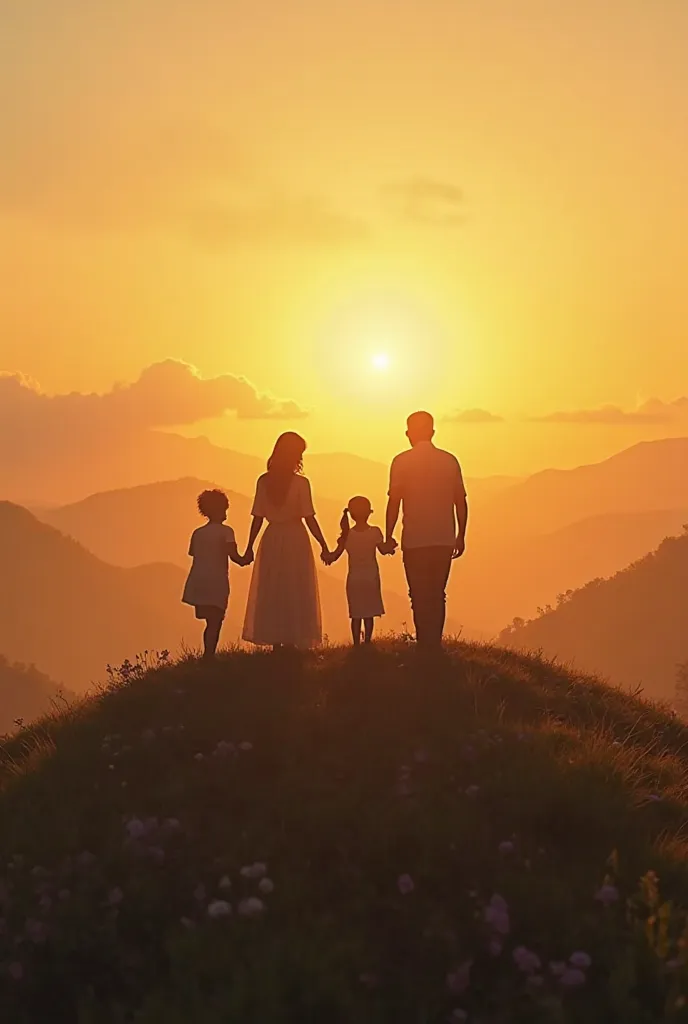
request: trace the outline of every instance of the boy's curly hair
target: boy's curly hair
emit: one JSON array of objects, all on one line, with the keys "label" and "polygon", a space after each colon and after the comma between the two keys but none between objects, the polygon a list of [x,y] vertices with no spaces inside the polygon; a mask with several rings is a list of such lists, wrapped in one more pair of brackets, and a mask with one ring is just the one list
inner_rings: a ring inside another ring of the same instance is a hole
[{"label": "boy's curly hair", "polygon": [[209,489],[202,492],[197,499],[197,504],[199,513],[206,518],[210,518],[214,513],[220,511],[225,513],[229,506],[229,500],[224,492],[219,489]]}]

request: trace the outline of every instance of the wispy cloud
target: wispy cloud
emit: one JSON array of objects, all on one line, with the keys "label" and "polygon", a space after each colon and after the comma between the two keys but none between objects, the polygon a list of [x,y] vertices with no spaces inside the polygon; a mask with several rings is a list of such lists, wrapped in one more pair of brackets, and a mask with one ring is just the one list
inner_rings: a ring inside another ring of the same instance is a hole
[{"label": "wispy cloud", "polygon": [[383,198],[397,216],[407,221],[443,227],[457,227],[464,223],[464,192],[457,184],[427,177],[416,176],[405,180],[390,182],[382,186],[381,193]]},{"label": "wispy cloud", "polygon": [[448,423],[471,424],[491,424],[503,422],[503,417],[480,408],[471,408],[473,409],[458,410],[444,417],[443,421]]},{"label": "wispy cloud", "polygon": [[155,231],[184,237],[208,249],[269,245],[323,248],[366,244],[370,226],[362,219],[339,210],[325,197],[288,193],[255,162],[224,128],[198,121],[164,125],[112,124],[105,120],[89,125],[64,124],[58,121],[30,134],[22,124],[5,133],[0,171],[0,208],[8,212],[59,224],[62,229],[111,233]]},{"label": "wispy cloud", "polygon": [[671,402],[664,402],[658,399],[650,399],[630,411],[614,405],[607,405],[590,409],[556,411],[539,417],[532,418],[533,422],[562,424],[601,425],[636,425],[667,424],[683,419],[688,419],[688,398],[683,397]]}]

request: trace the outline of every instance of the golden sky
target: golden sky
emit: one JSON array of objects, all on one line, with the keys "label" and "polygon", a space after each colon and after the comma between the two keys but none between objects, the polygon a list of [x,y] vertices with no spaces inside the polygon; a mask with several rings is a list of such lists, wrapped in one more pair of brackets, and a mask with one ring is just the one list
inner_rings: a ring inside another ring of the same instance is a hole
[{"label": "golden sky", "polygon": [[[688,3],[679,0],[116,0],[0,0],[0,369],[28,374],[48,392],[109,390],[115,381],[133,381],[149,364],[173,357],[193,364],[205,378],[229,373],[310,413],[297,423],[315,451],[346,450],[385,459],[403,443],[403,415],[419,405],[456,420],[441,424],[441,441],[458,452],[472,475],[524,471],[600,458],[645,437],[688,433],[685,406],[643,405],[649,399],[672,402],[688,390],[687,314],[688,182]],[[237,449],[262,453],[281,425],[273,419],[236,420],[232,415],[190,428]]]}]

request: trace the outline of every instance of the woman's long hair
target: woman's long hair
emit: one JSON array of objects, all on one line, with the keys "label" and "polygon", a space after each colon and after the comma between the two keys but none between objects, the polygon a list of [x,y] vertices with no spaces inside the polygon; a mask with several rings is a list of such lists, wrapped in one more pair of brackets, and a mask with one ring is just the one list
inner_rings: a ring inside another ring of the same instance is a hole
[{"label": "woman's long hair", "polygon": [[307,445],[305,440],[295,432],[290,431],[279,435],[267,464],[268,475],[267,488],[270,499],[275,505],[282,505],[286,499],[294,475],[303,471],[303,455]]}]

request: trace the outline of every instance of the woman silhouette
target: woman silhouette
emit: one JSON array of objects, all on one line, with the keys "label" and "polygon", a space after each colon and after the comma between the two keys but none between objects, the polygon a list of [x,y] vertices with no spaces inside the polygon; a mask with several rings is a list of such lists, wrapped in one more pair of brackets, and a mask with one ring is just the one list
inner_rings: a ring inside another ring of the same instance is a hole
[{"label": "woman silhouette", "polygon": [[303,523],[320,545],[323,559],[328,555],[327,545],[315,515],[309,480],[301,474],[306,441],[295,432],[286,432],[278,438],[264,474],[258,479],[252,511],[253,518],[245,558],[252,562],[254,545],[266,518],[268,526],[261,540],[252,574],[243,633],[244,640],[261,646],[309,648],[320,643],[322,635],[318,581],[311,543]]}]

